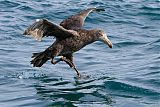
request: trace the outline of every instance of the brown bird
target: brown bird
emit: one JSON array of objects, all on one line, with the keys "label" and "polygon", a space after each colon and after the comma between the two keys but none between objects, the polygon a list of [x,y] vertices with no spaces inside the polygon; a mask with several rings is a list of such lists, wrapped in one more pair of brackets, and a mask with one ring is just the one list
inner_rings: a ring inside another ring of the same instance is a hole
[{"label": "brown bird", "polygon": [[[75,65],[73,62],[73,53],[76,52],[81,49],[87,45],[92,43],[96,41],[101,41],[108,45],[111,49],[112,48],[112,44],[110,40],[108,38],[105,32],[101,30],[97,29],[90,30],[82,29],[84,22],[86,18],[89,14],[90,13],[94,11],[104,11],[104,9],[93,8],[89,8],[89,9],[84,10],[77,14],[69,17],[61,22],[60,25],[58,25],[49,21],[45,19],[40,19],[38,20],[25,30],[24,35],[30,35],[36,39],[37,40],[41,41],[42,37],[53,36],[57,39],[56,40],[50,47],[48,47],[45,51],[37,53],[33,53],[32,59],[33,58],[35,58],[31,61],[31,65],[32,63],[34,67],[40,67],[47,61],[51,59],[51,63],[54,64],[55,64],[61,61],[65,61],[70,67],[74,69],[79,77],[80,77],[80,74]],[[59,60],[55,61],[54,58],[57,56],[62,56]]]}]

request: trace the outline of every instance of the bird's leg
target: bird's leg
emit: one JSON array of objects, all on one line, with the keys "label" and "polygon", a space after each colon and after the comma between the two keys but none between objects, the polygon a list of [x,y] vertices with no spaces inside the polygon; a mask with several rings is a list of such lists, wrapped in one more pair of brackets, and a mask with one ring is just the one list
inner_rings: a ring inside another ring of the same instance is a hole
[{"label": "bird's leg", "polygon": [[80,76],[80,74],[72,60],[72,58],[68,57],[62,57],[62,60],[66,62],[69,66],[75,70],[78,76],[79,78]]},{"label": "bird's leg", "polygon": [[55,65],[56,64],[61,61],[63,61],[62,58],[59,59],[55,61],[53,57],[51,60],[51,63]]},{"label": "bird's leg", "polygon": [[55,60],[54,61],[54,58],[51,59],[51,63],[55,65],[56,64],[61,61],[65,61],[70,67],[73,67],[75,65],[72,63],[67,59],[64,57],[59,58],[61,59]]},{"label": "bird's leg", "polygon": [[65,55],[67,56],[63,56],[59,59],[55,61],[53,57],[51,60],[51,63],[55,65],[56,64],[61,61],[62,61],[66,62],[69,66],[75,70],[79,78],[80,76],[80,74],[75,65],[73,62],[73,56],[71,55]]}]

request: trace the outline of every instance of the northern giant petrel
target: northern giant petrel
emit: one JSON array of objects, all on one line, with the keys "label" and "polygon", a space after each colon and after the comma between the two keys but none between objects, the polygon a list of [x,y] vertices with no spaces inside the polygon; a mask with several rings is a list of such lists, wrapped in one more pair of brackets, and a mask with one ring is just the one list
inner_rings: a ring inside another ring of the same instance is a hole
[{"label": "northern giant petrel", "polygon": [[[45,19],[40,19],[38,20],[25,30],[24,35],[31,35],[37,40],[41,41],[41,40],[43,37],[52,36],[56,37],[56,41],[49,47],[44,51],[42,52],[37,53],[33,53],[32,59],[33,58],[35,58],[31,61],[31,65],[32,63],[34,67],[40,67],[47,61],[51,59],[51,63],[54,64],[55,64],[61,61],[65,61],[70,67],[74,69],[79,77],[80,77],[80,74],[77,69],[74,63],[73,62],[73,53],[81,49],[87,45],[96,41],[102,41],[106,44],[111,48],[112,48],[112,44],[110,40],[108,38],[105,32],[101,30],[97,29],[90,30],[82,29],[82,27],[87,16],[93,11],[104,11],[104,9],[93,8],[89,8],[85,10],[84,10],[77,14],[69,17],[61,22],[60,25],[58,25],[49,21]],[[59,60],[55,61],[54,58],[57,56],[62,56]]]}]

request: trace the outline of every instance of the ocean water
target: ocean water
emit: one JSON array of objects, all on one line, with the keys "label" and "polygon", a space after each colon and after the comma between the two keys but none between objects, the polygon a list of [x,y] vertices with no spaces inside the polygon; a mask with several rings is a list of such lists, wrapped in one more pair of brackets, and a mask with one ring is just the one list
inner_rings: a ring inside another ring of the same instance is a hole
[{"label": "ocean water", "polygon": [[[25,0],[27,1],[19,0],[0,0],[0,107],[160,107],[160,0],[59,0]],[[41,68],[35,68],[30,65],[31,56],[33,52],[38,52],[42,51],[53,43],[54,39],[50,38],[45,38],[41,43],[31,38],[22,35],[23,31],[32,23],[37,19],[46,18],[53,22],[59,24],[63,19],[89,7],[100,7],[105,9],[105,12],[93,13],[87,17],[84,28],[87,29],[92,29],[96,28],[103,29],[113,43],[113,49],[107,48],[109,47],[100,42],[96,42],[87,46],[81,50],[74,54],[76,65],[82,75],[88,78],[77,78],[75,71],[70,68],[63,62],[56,65],[53,65],[48,62]]]}]

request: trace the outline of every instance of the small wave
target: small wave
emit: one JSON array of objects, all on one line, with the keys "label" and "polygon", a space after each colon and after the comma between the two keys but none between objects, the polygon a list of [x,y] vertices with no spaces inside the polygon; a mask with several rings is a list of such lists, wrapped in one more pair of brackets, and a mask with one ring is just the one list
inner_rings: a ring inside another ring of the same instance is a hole
[{"label": "small wave", "polygon": [[156,44],[153,44],[149,46],[145,49],[147,53],[148,52],[154,53],[152,52],[156,53],[154,52],[159,53],[160,51],[160,46]]},{"label": "small wave", "polygon": [[21,6],[17,9],[24,11],[37,11],[35,10],[30,6],[23,5],[25,6]]},{"label": "small wave", "polygon": [[144,6],[138,9],[140,9],[150,11],[148,10],[155,11],[160,11],[160,7],[154,7]]},{"label": "small wave", "polygon": [[113,20],[114,23],[121,24],[128,24],[133,26],[134,25],[142,26],[141,25],[140,23],[139,23],[127,20]]},{"label": "small wave", "polygon": [[152,96],[152,97],[160,95],[160,93],[156,92],[152,90],[143,88],[138,86],[133,86],[129,84],[124,83],[115,81],[107,81],[107,83],[106,81],[104,85],[106,89],[107,90],[111,90],[112,92],[113,93],[118,94],[119,92],[120,96],[122,94],[129,96],[134,96],[138,97],[147,96]]},{"label": "small wave", "polygon": [[94,5],[98,6],[96,5],[103,6],[104,4],[104,2],[92,1],[92,3],[91,1],[89,5],[90,5],[93,6],[91,5],[96,6]]},{"label": "small wave", "polygon": [[142,45],[146,43],[136,42],[120,42],[115,44],[113,44],[119,47],[123,47],[128,46],[126,47],[131,46]]},{"label": "small wave", "polygon": [[158,43],[159,44],[160,43],[160,39],[157,40],[152,43]]},{"label": "small wave", "polygon": [[144,15],[152,17],[154,16],[155,18],[155,16],[158,17],[160,16],[160,13],[154,12],[140,12],[139,15]]},{"label": "small wave", "polygon": [[52,4],[42,3],[41,6],[43,7],[47,7],[48,8],[54,6]]},{"label": "small wave", "polygon": [[12,1],[4,0],[2,1],[0,1],[0,8],[6,8],[6,7],[10,9],[16,7],[20,5],[20,4],[16,2],[16,3]]},{"label": "small wave", "polygon": [[21,101],[32,99],[36,98],[34,97],[36,96],[28,96],[26,97],[20,97],[12,99],[3,100],[0,102],[8,102]]}]

